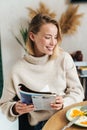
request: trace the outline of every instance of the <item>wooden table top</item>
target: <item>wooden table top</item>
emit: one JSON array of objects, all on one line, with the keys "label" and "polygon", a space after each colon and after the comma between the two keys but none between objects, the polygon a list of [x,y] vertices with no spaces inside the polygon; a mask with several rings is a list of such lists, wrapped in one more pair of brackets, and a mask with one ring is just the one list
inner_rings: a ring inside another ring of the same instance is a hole
[{"label": "wooden table top", "polygon": [[[80,106],[87,105],[87,101],[82,101],[84,102],[77,103],[64,108],[64,109],[61,110],[54,114],[47,122],[44,126],[42,130],[61,130],[66,124],[67,126],[68,121],[69,122],[66,118],[66,114],[67,110],[68,110],[73,107],[78,106]],[[82,127],[75,125],[70,126],[72,127],[65,129],[68,130],[87,130],[87,127]]]}]

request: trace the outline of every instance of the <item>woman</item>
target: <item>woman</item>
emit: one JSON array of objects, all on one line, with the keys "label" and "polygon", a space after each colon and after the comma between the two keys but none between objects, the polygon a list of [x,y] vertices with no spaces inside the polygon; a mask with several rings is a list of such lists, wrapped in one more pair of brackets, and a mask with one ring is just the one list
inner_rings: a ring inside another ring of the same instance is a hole
[{"label": "woman", "polygon": [[[27,54],[20,60],[19,60],[13,68],[8,80],[4,87],[3,92],[3,94],[0,103],[1,108],[3,113],[5,113],[9,120],[13,121],[18,117],[21,115],[28,113],[28,116],[29,128],[34,130],[37,129],[39,130],[42,129],[43,125],[55,112],[60,110],[68,105],[78,102],[82,101],[84,97],[84,94],[83,89],[79,80],[75,65],[70,55],[62,49],[59,46],[61,42],[61,34],[59,26],[57,21],[46,15],[38,14],[32,19],[32,20],[29,26],[28,37],[27,43],[26,44]],[[55,101],[54,103],[50,103],[50,106],[54,109],[52,110],[34,111],[34,105],[28,105],[23,103],[19,100],[20,101],[14,101],[13,98],[17,95],[20,100],[20,95],[19,93],[18,86],[21,82],[23,84],[32,90],[41,91],[47,86],[49,88],[50,92],[55,93],[60,96],[56,96]]]}]

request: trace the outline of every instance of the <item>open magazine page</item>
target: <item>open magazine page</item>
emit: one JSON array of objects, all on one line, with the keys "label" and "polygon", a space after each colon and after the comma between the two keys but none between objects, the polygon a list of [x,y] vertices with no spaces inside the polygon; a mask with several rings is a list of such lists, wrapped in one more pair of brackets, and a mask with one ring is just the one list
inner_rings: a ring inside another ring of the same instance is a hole
[{"label": "open magazine page", "polygon": [[56,94],[55,94],[48,92],[39,92],[33,91],[29,89],[23,85],[22,85],[19,90],[20,91],[21,99],[22,102],[28,104],[34,104],[35,110],[52,110],[52,107],[51,109],[50,104],[55,102]]},{"label": "open magazine page", "polygon": [[41,95],[39,96],[32,96],[32,100],[35,107],[35,110],[52,110],[52,107],[51,109],[50,104],[55,102],[55,95]]}]

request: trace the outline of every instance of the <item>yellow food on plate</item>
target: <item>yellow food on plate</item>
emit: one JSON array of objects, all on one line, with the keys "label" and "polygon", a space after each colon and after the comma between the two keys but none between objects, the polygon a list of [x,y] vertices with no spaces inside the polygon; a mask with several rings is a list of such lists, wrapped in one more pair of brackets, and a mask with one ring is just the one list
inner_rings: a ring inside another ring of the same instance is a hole
[{"label": "yellow food on plate", "polygon": [[87,121],[82,121],[84,122],[80,122],[80,124],[87,125]]},{"label": "yellow food on plate", "polygon": [[79,115],[82,116],[84,115],[84,112],[78,109],[73,109],[71,115],[71,117],[75,117]]}]

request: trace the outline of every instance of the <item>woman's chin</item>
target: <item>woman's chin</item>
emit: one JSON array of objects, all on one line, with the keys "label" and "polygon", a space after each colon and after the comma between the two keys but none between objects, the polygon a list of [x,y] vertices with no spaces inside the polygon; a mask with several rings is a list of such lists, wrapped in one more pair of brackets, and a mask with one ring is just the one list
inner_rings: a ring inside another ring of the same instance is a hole
[{"label": "woman's chin", "polygon": [[48,55],[52,55],[53,53],[53,51],[46,53]]}]

